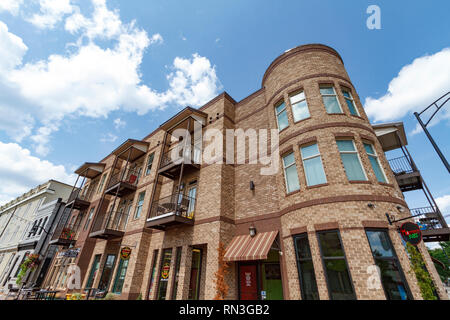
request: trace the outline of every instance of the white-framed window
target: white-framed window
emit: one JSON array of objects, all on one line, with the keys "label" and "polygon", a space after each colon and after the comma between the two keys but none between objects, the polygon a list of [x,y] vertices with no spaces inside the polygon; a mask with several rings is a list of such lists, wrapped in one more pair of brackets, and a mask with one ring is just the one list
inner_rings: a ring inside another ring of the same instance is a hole
[{"label": "white-framed window", "polygon": [[342,93],[344,97],[347,104],[349,110],[351,114],[356,116],[360,116],[352,95],[350,90],[346,89],[347,88],[342,88]]},{"label": "white-framed window", "polygon": [[368,156],[373,170],[376,177],[378,181],[383,183],[387,183],[387,178],[384,171],[381,166],[379,159],[376,153],[375,149],[372,144],[368,143],[364,143],[364,147]]},{"label": "white-framed window", "polygon": [[278,103],[275,108],[277,121],[279,131],[283,130],[284,129],[289,126],[289,122],[288,119],[286,106],[284,102],[285,101],[282,101]]},{"label": "white-framed window", "polygon": [[98,188],[97,193],[100,193],[102,191],[107,175],[108,174],[104,174],[101,179],[101,181]]},{"label": "white-framed window", "polygon": [[145,195],[145,191],[143,192],[141,192],[138,197],[138,201],[135,213],[134,219],[136,219],[140,218],[142,212],[144,201]]},{"label": "white-framed window", "polygon": [[334,86],[330,85],[321,85],[320,88],[320,92],[322,96],[322,99],[326,109],[327,113],[332,114],[342,114],[343,112],[339,102],[337,96]]},{"label": "white-framed window", "polygon": [[293,117],[295,122],[305,119],[309,118],[310,116],[305,94],[304,91],[300,91],[290,96],[290,101],[292,109]]},{"label": "white-framed window", "polygon": [[149,155],[147,162],[146,172],[145,175],[149,175],[151,171],[152,165],[154,160],[154,156],[155,154],[153,153]]},{"label": "white-framed window", "polygon": [[302,147],[301,148],[301,152],[303,164],[304,169],[307,183],[308,186],[318,185],[327,183],[327,181],[320,153],[318,147],[317,143]]},{"label": "white-framed window", "polygon": [[295,160],[294,154],[293,152],[283,157],[283,163],[285,180],[287,193],[290,193],[299,190],[300,188],[299,180]]},{"label": "white-framed window", "polygon": [[349,181],[366,181],[368,180],[364,170],[362,166],[361,160],[357,151],[355,144],[353,140],[337,140],[337,144],[347,177]]},{"label": "white-framed window", "polygon": [[93,217],[95,209],[95,207],[92,207],[89,212],[89,214],[86,221],[84,228],[84,230],[88,230],[87,229]]}]

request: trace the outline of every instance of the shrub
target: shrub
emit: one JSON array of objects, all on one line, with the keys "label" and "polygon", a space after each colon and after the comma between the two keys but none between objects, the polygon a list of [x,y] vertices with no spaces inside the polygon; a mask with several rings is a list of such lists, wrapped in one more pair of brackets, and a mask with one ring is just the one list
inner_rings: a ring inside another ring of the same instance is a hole
[{"label": "shrub", "polygon": [[108,293],[103,300],[116,300],[118,296],[118,295],[112,293]]}]

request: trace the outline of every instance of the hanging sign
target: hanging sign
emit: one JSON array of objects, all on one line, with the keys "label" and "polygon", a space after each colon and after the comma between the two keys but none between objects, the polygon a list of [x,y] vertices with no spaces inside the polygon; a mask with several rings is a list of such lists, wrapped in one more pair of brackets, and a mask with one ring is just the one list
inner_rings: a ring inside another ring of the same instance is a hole
[{"label": "hanging sign", "polygon": [[422,238],[422,233],[420,228],[417,224],[410,222],[406,222],[405,224],[404,222],[400,228],[400,233],[404,241],[405,241],[415,246],[416,246],[421,242]]},{"label": "hanging sign", "polygon": [[130,256],[132,251],[131,248],[127,247],[123,247],[120,252],[120,256],[122,260],[129,260]]}]

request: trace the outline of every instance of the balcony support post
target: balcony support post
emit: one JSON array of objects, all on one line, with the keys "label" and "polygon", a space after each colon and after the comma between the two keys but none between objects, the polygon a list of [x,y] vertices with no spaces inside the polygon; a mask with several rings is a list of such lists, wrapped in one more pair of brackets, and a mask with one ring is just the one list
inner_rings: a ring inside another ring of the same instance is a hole
[{"label": "balcony support post", "polygon": [[161,149],[161,152],[159,157],[158,166],[156,169],[156,174],[155,179],[153,185],[151,199],[147,215],[148,219],[152,211],[153,203],[155,198],[156,190],[158,183],[158,182],[160,175],[158,171],[162,163],[163,157],[164,157],[165,149],[167,141],[168,134],[167,131],[164,131],[164,135],[163,142]]},{"label": "balcony support post", "polygon": [[[179,195],[182,191],[180,189],[182,181],[184,171],[185,159],[185,152],[187,145],[187,140],[188,139],[184,138],[184,145],[182,151],[183,160],[181,164],[180,174],[178,183],[176,199],[175,212],[176,215],[178,212],[179,207],[179,203],[178,198],[179,200]],[[187,121],[188,121],[187,126],[187,133],[191,132],[190,131],[191,120],[190,116]]]}]

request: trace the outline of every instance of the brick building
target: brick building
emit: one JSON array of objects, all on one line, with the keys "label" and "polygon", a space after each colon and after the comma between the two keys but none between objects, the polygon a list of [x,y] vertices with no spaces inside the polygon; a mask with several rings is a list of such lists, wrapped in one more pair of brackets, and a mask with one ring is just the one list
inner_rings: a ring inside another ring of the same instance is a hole
[{"label": "brick building", "polygon": [[[218,248],[221,242],[226,247],[225,260],[229,261],[230,272],[226,279],[230,287],[228,299],[421,299],[421,294],[404,246],[395,226],[387,223],[386,212],[400,219],[411,215],[398,182],[385,156],[385,151],[406,147],[406,137],[401,123],[371,126],[339,54],[330,47],[315,44],[301,46],[287,51],[273,61],[264,74],[261,88],[238,103],[225,92],[198,109],[185,108],[142,140],[127,140],[99,163],[86,163],[77,170],[79,180],[68,202],[71,214],[62,221],[51,242],[61,248],[44,283],[48,287],[66,289],[67,270],[72,265],[80,266],[82,286],[120,294],[122,299],[212,299],[216,295],[215,274],[219,267]],[[252,145],[238,145],[234,153],[213,153],[215,163],[198,162],[200,146],[205,153],[212,140],[195,138],[195,133],[216,129],[225,136],[228,129],[279,129],[279,149],[275,151],[279,161],[277,173],[263,176],[261,170],[266,164],[250,164],[254,159],[244,152]],[[447,297],[425,246],[422,242],[419,247],[440,299]],[[179,138],[175,129],[186,129],[195,139]],[[132,250],[129,260],[120,259],[120,250],[125,247]],[[373,265],[381,266],[382,285],[376,285],[380,280]],[[246,163],[236,163],[243,153]],[[177,161],[173,160],[174,149],[179,151]],[[448,230],[444,220],[439,229]],[[195,160],[191,164],[187,156]]]}]

